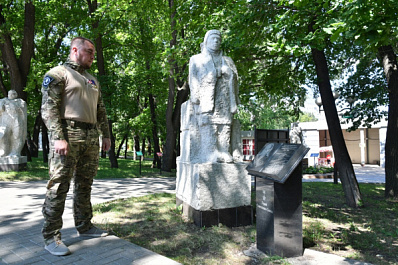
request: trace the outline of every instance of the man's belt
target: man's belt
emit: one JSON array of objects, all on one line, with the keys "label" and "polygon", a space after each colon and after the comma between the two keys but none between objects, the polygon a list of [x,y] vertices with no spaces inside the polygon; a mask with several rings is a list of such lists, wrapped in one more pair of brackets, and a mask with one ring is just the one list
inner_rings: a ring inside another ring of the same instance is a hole
[{"label": "man's belt", "polygon": [[94,129],[96,128],[96,124],[94,124],[78,121],[67,119],[63,119],[60,121],[64,124],[69,126],[73,128],[90,129]]}]

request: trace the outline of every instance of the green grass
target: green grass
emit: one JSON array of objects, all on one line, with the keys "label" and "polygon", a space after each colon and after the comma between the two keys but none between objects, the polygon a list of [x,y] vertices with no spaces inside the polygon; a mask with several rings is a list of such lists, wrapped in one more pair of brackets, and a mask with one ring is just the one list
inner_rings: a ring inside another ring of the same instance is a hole
[{"label": "green grass", "polygon": [[145,160],[141,162],[141,175],[140,172],[140,161],[131,159],[118,159],[119,168],[111,168],[110,164],[108,157],[107,159],[100,159],[98,173],[96,179],[124,178],[152,177],[175,177],[175,171],[169,172],[163,172],[165,171],[160,172],[160,170],[156,168],[152,168],[152,161]]},{"label": "green grass", "polygon": [[27,171],[23,171],[17,172],[13,171],[7,172],[0,172],[0,181],[26,181],[47,180],[48,178],[48,167],[47,163],[43,163],[43,159],[40,155],[39,158],[32,158],[32,162],[28,162],[27,165]]},{"label": "green grass", "polygon": [[[111,231],[120,237],[185,264],[288,264],[286,260],[276,257],[254,260],[242,254],[256,241],[256,230],[255,225],[235,228],[228,228],[222,225],[213,227],[203,228],[196,227],[192,222],[183,219],[180,210],[175,207],[175,194],[156,194],[142,197],[112,201],[94,206],[95,215],[94,220],[98,225]],[[303,186],[303,241],[305,247],[346,257],[377,264],[398,264],[398,202],[384,199],[384,185],[376,184],[359,184],[363,198],[363,206],[359,209],[354,209],[347,207],[341,184],[306,182]],[[119,159],[119,169],[110,168],[109,159],[100,159],[100,167],[98,178],[139,178],[139,161]],[[34,158],[32,162],[28,162],[28,172],[0,172],[0,180],[11,181],[44,180],[48,179],[47,165],[39,158]],[[175,176],[175,172],[159,174],[159,169],[151,169],[151,161],[143,161],[142,168],[142,177]],[[253,192],[253,204],[255,196]]]},{"label": "green grass", "polygon": [[398,202],[384,199],[384,185],[376,184],[360,184],[360,188],[363,198],[364,206],[359,209],[354,209],[347,207],[341,185],[337,185],[330,183],[303,183],[303,204],[304,242],[306,247],[311,247],[321,251],[334,253],[342,256],[361,260],[376,264],[398,264]]},{"label": "green grass", "polygon": [[[247,249],[256,241],[256,230],[255,225],[235,228],[228,228],[223,225],[205,228],[199,228],[190,221],[183,218],[180,211],[175,205],[175,195],[169,194],[157,194],[138,198],[133,198],[114,201],[94,206],[95,212],[94,221],[102,227],[113,231],[117,236],[173,259],[183,264],[289,264],[286,260],[275,257],[254,261],[241,253]],[[303,183],[303,237],[304,247],[376,264],[398,264],[398,202],[389,201],[384,199],[384,186],[377,184],[359,184],[364,198],[364,207],[357,209],[347,207],[341,185],[337,185],[330,183]]]},{"label": "green grass", "polygon": [[255,242],[255,227],[251,226],[235,228],[228,228],[223,225],[206,228],[200,228],[188,221],[183,219],[180,210],[176,208],[176,199],[174,194],[155,194],[142,197],[119,200],[94,206],[94,221],[102,227],[110,230],[119,237],[185,264],[249,264],[250,258],[243,255],[242,251]]},{"label": "green grass", "polygon": [[[100,158],[99,163],[99,168],[97,176],[94,178],[99,179],[126,178],[151,177],[175,177],[175,172],[163,172],[160,175],[160,170],[152,167],[152,161],[145,160],[141,162],[141,176],[140,173],[140,161],[131,159],[118,159],[119,168],[111,168],[110,165],[109,158]],[[48,164],[43,162],[41,154],[38,158],[32,158],[32,162],[27,162],[27,171],[21,171],[17,172],[13,171],[7,172],[0,172],[0,181],[27,181],[48,180]]]}]

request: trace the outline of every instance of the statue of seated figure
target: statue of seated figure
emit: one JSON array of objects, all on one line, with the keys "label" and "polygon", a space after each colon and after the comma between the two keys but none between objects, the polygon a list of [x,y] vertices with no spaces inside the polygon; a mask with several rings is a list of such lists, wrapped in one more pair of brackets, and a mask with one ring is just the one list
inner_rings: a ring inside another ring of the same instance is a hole
[{"label": "statue of seated figure", "polygon": [[25,101],[17,98],[17,92],[14,90],[10,90],[8,93],[8,98],[0,99],[0,157],[15,156],[19,157],[25,142],[27,134],[27,107]]}]

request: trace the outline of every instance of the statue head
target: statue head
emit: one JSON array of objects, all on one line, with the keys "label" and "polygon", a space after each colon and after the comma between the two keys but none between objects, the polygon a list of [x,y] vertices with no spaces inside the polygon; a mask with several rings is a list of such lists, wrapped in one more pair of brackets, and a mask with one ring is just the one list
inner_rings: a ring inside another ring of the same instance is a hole
[{"label": "statue head", "polygon": [[18,98],[18,94],[17,93],[15,90],[12,90],[8,91],[8,99],[14,99]]},{"label": "statue head", "polygon": [[219,51],[221,46],[221,34],[219,30],[209,30],[205,35],[203,44],[205,48],[206,48],[211,51]]}]

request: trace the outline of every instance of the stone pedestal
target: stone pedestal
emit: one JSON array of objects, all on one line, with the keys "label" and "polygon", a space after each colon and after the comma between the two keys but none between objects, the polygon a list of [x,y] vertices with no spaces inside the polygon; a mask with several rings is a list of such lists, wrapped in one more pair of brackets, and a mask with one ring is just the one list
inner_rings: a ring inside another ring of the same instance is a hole
[{"label": "stone pedestal", "polygon": [[18,156],[14,156],[10,157],[0,157],[0,171],[23,171],[27,170],[27,158],[26,156],[22,156],[16,157]]},{"label": "stone pedestal", "polygon": [[198,163],[182,162],[177,158],[177,179],[176,188],[177,204],[183,204],[183,209],[184,215],[194,220],[195,224],[202,227],[216,225],[220,223],[232,227],[252,224],[251,191],[251,176],[246,172],[246,163]]},{"label": "stone pedestal", "polygon": [[257,248],[268,255],[277,255],[283,257],[289,257],[302,256],[303,252],[302,225],[302,164],[300,163],[289,177],[284,184],[278,183],[271,180],[259,177],[256,178],[256,218],[257,240]]}]

